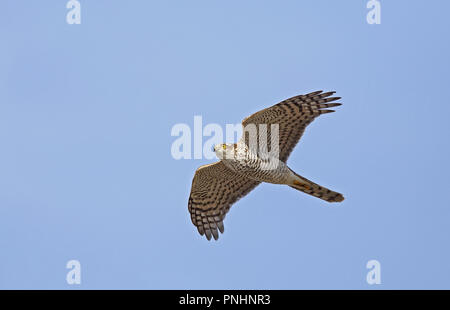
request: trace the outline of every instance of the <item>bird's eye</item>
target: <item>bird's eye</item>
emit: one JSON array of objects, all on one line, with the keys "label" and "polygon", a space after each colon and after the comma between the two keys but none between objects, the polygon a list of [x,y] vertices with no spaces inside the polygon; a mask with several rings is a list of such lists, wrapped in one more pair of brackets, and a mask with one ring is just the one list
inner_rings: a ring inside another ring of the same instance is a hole
[{"label": "bird's eye", "polygon": [[226,145],[224,143],[222,146],[223,150],[227,149],[226,148]]}]

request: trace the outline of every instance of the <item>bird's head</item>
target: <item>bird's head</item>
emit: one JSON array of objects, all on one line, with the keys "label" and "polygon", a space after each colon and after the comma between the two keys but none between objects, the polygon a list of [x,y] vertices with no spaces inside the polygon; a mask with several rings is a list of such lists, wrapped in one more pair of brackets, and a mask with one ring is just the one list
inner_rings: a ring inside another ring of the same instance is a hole
[{"label": "bird's head", "polygon": [[230,143],[226,144],[216,144],[214,147],[214,151],[219,159],[230,159],[234,158],[235,154],[235,149],[236,151],[237,145],[235,144]]}]

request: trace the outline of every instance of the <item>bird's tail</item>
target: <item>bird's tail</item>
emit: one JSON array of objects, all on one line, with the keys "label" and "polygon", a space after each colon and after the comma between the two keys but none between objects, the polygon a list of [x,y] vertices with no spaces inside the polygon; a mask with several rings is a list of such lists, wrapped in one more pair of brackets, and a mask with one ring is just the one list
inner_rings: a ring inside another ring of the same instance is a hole
[{"label": "bird's tail", "polygon": [[296,177],[289,186],[303,192],[329,202],[342,202],[344,199],[343,195],[337,192],[332,191],[313,182],[297,174],[291,170]]}]

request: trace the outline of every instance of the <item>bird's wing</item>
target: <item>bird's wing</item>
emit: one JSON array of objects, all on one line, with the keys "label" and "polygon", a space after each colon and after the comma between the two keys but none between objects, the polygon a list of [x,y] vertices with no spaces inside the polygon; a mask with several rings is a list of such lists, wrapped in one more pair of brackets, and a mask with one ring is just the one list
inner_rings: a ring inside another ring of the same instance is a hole
[{"label": "bird's wing", "polygon": [[254,181],[238,174],[229,169],[220,161],[209,165],[205,165],[198,168],[194,176],[188,203],[188,208],[191,215],[191,219],[201,235],[205,235],[209,241],[212,235],[217,240],[219,235],[218,230],[223,234],[224,228],[223,221],[232,204],[244,196],[257,186],[260,182]]},{"label": "bird's wing", "polygon": [[243,120],[242,124],[244,129],[242,138],[248,144],[249,138],[245,136],[245,129],[247,125],[254,124],[258,132],[257,137],[257,144],[259,145],[259,124],[267,124],[267,131],[268,143],[271,143],[270,125],[274,124],[278,124],[279,136],[279,159],[285,163],[293,149],[300,139],[306,127],[319,115],[335,111],[326,109],[332,107],[342,105],[339,103],[329,103],[340,99],[340,97],[329,97],[336,92],[327,92],[317,91],[304,95],[296,96],[285,100],[273,106],[257,112]]}]

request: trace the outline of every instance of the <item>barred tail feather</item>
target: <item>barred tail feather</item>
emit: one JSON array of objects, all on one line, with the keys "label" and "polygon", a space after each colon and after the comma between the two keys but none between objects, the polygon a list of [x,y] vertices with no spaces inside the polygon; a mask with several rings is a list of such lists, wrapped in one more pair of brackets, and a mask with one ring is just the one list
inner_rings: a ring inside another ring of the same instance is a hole
[{"label": "barred tail feather", "polygon": [[313,182],[299,175],[294,172],[295,176],[298,177],[298,180],[294,180],[289,186],[293,188],[308,194],[329,202],[342,202],[344,199],[343,195],[337,192],[332,191]]}]

